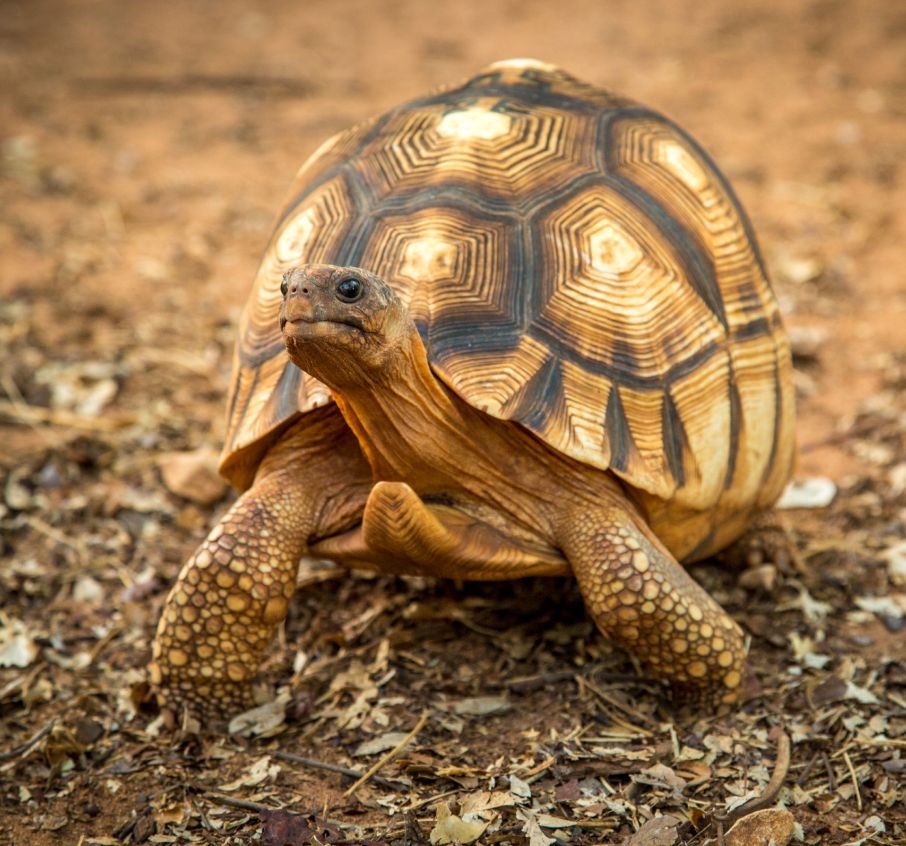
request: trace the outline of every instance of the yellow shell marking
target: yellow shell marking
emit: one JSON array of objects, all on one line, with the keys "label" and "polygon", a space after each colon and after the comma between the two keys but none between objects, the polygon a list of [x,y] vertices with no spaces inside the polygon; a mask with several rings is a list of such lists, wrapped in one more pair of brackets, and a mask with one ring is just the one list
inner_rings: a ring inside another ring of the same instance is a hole
[{"label": "yellow shell marking", "polygon": [[286,226],[279,236],[275,250],[278,260],[282,262],[291,263],[299,260],[302,255],[314,229],[316,221],[313,209],[309,208],[304,212],[290,219]]},{"label": "yellow shell marking", "polygon": [[669,171],[678,179],[694,191],[701,192],[708,188],[709,183],[707,175],[695,159],[680,145],[672,141],[655,142],[653,159],[658,162]]},{"label": "yellow shell marking", "polygon": [[603,275],[616,279],[623,275],[631,272],[644,258],[644,252],[636,239],[614,221],[605,221],[602,225],[589,232],[587,238],[589,250],[585,257],[591,269]]},{"label": "yellow shell marking", "polygon": [[492,140],[506,134],[510,131],[512,121],[510,117],[501,113],[478,107],[450,112],[443,116],[438,123],[437,132],[442,136],[449,139],[466,140],[478,139],[487,141]]},{"label": "yellow shell marking", "polygon": [[451,277],[456,257],[456,246],[438,235],[427,235],[410,241],[404,248],[400,274],[415,281],[427,281]]}]

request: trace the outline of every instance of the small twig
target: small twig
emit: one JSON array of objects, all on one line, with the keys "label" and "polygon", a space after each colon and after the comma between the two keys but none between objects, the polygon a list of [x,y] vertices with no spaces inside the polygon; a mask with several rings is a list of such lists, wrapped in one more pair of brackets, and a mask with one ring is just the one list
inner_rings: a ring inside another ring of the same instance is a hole
[{"label": "small twig", "polygon": [[542,777],[547,770],[557,761],[558,756],[555,754],[550,756],[542,762],[523,772],[520,776],[526,783],[531,784]]},{"label": "small twig", "polygon": [[50,436],[29,413],[32,407],[28,403],[15,382],[5,371],[0,376],[0,385],[8,397],[10,402],[0,401],[0,414],[6,409],[7,415],[18,422],[27,424],[51,447],[58,446],[58,439]]},{"label": "small twig", "polygon": [[778,729],[779,733],[777,754],[774,769],[768,784],[760,796],[754,797],[725,815],[714,815],[718,825],[724,824],[731,825],[743,817],[753,812],[770,806],[775,800],[785,780],[789,770],[791,749],[789,737],[782,729]]},{"label": "small twig", "polygon": [[118,626],[113,626],[106,634],[100,638],[90,652],[87,667],[93,667],[100,654],[106,647],[113,640],[118,636],[123,633],[124,629]]},{"label": "small twig", "polygon": [[498,686],[507,688],[515,692],[526,692],[545,687],[549,684],[565,681],[572,680],[576,675],[574,670],[562,670],[531,676],[515,677],[504,681],[504,682]]},{"label": "small twig", "polygon": [[206,792],[201,795],[207,799],[216,803],[227,806],[259,813],[279,810],[277,808],[254,802],[231,797],[211,792]]},{"label": "small twig", "polygon": [[831,792],[836,792],[837,786],[836,775],[825,752],[822,750],[820,754],[825,768],[825,771],[828,777],[829,785]]},{"label": "small twig", "polygon": [[857,809],[861,812],[863,807],[863,803],[856,774],[849,756],[845,751],[843,757],[848,769],[854,788],[857,804]]},{"label": "small twig", "polygon": [[23,515],[24,522],[31,528],[55,543],[72,550],[77,557],[80,563],[84,563],[87,556],[84,539],[73,540],[65,534],[35,515]]},{"label": "small twig", "polygon": [[652,730],[656,728],[656,723],[640,712],[634,713],[613,697],[607,694],[588,679],[577,674],[575,678],[577,683],[580,687],[585,686],[604,703],[630,719],[635,718],[644,723],[647,728],[628,721],[613,713],[609,715],[614,721],[624,726],[647,736],[651,736]]},{"label": "small twig", "polygon": [[415,801],[403,809],[403,811],[408,813],[431,803],[451,796],[460,792],[461,788],[459,787],[437,794],[435,794],[423,799]]},{"label": "small twig", "polygon": [[820,758],[819,752],[815,752],[798,778],[796,784],[800,787],[804,785],[812,771],[816,762]]},{"label": "small twig", "polygon": [[[340,774],[358,779],[365,775],[362,771],[285,752],[279,750],[268,753],[273,757],[287,762]],[[408,790],[408,786],[392,781],[383,777],[377,776],[373,781],[391,789],[400,790],[402,786]]]},{"label": "small twig", "polygon": [[7,416],[16,421],[30,425],[41,423],[67,428],[99,432],[112,432],[133,424],[135,420],[134,416],[124,413],[95,418],[91,418],[61,409],[54,409],[0,400],[0,414]]},{"label": "small twig", "polygon": [[362,785],[395,757],[411,742],[426,723],[428,715],[428,711],[424,711],[413,729],[407,734],[405,738],[377,762],[349,788],[345,791],[344,796],[347,797],[351,795]]},{"label": "small twig", "polygon": [[0,752],[0,762],[14,759],[26,754],[38,743],[54,729],[56,723],[56,719],[52,719],[51,721],[24,743],[6,752]]}]

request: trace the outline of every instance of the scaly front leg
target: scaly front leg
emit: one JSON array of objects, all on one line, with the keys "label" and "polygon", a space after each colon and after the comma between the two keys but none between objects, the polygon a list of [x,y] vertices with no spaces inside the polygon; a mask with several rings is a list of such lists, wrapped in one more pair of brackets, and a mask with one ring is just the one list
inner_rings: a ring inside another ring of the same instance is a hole
[{"label": "scaly front leg", "polygon": [[310,539],[346,528],[360,516],[370,487],[370,471],[338,412],[303,417],[270,451],[258,471],[253,486],[242,495],[183,567],[166,601],[153,647],[150,678],[162,708],[173,713],[185,707],[197,718],[222,718],[254,706],[253,682],[265,652],[278,626],[283,622],[295,587],[300,557],[306,552]]},{"label": "scaly front leg", "polygon": [[599,629],[647,664],[655,675],[669,680],[680,700],[716,709],[738,701],[745,672],[745,648],[741,630],[725,611],[688,575],[628,505],[611,504],[597,513],[584,511],[571,514],[559,531],[559,542],[573,568],[588,607]]}]

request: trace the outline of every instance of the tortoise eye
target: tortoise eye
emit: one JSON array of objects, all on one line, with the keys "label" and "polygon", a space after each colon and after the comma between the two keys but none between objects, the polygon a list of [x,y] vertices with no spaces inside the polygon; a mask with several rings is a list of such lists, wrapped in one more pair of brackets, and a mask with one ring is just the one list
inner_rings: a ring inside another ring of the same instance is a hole
[{"label": "tortoise eye", "polygon": [[338,299],[346,303],[353,303],[360,299],[364,293],[365,287],[359,279],[353,278],[348,278],[339,282],[336,288],[336,294]]},{"label": "tortoise eye", "polygon": [[281,294],[286,297],[288,290],[288,281],[287,274],[283,274],[282,281],[280,287]]}]

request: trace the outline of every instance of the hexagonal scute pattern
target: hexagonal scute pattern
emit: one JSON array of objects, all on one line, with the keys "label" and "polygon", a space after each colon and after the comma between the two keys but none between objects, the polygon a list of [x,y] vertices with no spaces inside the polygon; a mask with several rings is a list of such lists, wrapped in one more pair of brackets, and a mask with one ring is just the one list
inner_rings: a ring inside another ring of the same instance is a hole
[{"label": "hexagonal scute pattern", "polygon": [[330,401],[325,386],[296,370],[284,353],[277,328],[280,275],[290,266],[311,262],[359,266],[388,280],[406,303],[424,339],[435,374],[469,402],[495,416],[517,421],[566,455],[616,473],[641,492],[695,511],[715,507],[714,517],[772,501],[793,455],[790,358],[774,299],[747,218],[725,180],[696,142],[662,116],[540,62],[516,61],[493,65],[460,86],[412,101],[326,142],[300,170],[244,312],[233,379],[224,469],[251,463],[249,455],[290,417]]}]

